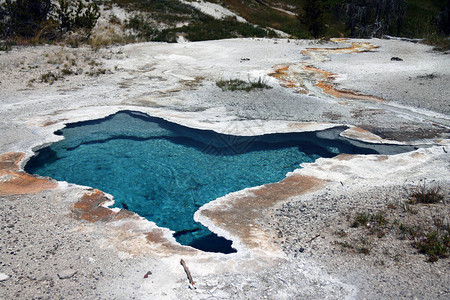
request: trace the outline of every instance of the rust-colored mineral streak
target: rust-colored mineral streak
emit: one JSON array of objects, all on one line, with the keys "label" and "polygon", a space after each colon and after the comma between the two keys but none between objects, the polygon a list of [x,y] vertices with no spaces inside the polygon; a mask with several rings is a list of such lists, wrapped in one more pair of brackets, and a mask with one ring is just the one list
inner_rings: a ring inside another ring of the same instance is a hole
[{"label": "rust-colored mineral streak", "polygon": [[[158,228],[149,229],[140,227],[141,217],[134,213],[123,209],[117,212],[103,206],[111,200],[100,190],[94,189],[93,191],[87,192],[82,196],[80,200],[73,204],[71,211],[71,215],[74,219],[86,221],[92,223],[100,222],[105,224],[106,226],[116,224],[108,228],[112,229],[114,238],[111,239],[111,245],[115,245],[117,249],[134,256],[146,253],[161,254],[171,254],[175,253],[182,254],[192,254],[197,252],[194,249],[180,245],[171,241],[166,238],[162,229]],[[114,223],[119,220],[124,222]]]},{"label": "rust-colored mineral streak", "polygon": [[0,155],[0,196],[27,194],[34,194],[46,190],[52,189],[58,186],[57,182],[49,178],[41,178],[27,173],[20,169],[19,164],[25,155],[24,153],[10,152]]},{"label": "rust-colored mineral streak", "polygon": [[[323,93],[327,94],[336,98],[341,98],[351,100],[366,100],[371,101],[384,102],[384,100],[374,96],[358,93],[353,91],[337,89],[336,84],[333,82],[336,75],[330,72],[308,65],[299,65],[297,72],[292,71],[290,66],[284,66],[276,67],[274,72],[268,75],[280,80],[280,85],[284,87],[289,88],[299,93],[307,94],[309,92],[302,81],[308,78],[315,81],[315,86],[321,89]],[[328,54],[342,54],[359,53],[371,51],[377,47],[369,43],[351,42],[345,39],[334,39],[333,41],[350,44],[350,47],[336,48],[311,48],[301,51],[302,55],[321,58],[323,61]]]},{"label": "rust-colored mineral streak", "polygon": [[108,208],[101,206],[110,201],[102,191],[95,189],[93,192],[85,193],[80,200],[73,205],[72,212],[74,218],[80,220],[85,220],[89,222],[105,222],[117,220],[125,218],[135,219],[139,219],[139,217],[133,213],[127,210],[120,210],[119,212],[115,212]]},{"label": "rust-colored mineral streak", "polygon": [[201,214],[205,216],[226,230],[239,237],[242,242],[249,248],[256,248],[265,247],[262,245],[268,241],[268,237],[264,229],[258,224],[264,217],[264,210],[293,196],[302,194],[316,190],[323,186],[324,182],[320,179],[310,176],[292,175],[279,182],[265,185],[250,192],[248,196],[240,197],[231,200],[231,205],[225,205],[222,210],[220,204],[212,209],[201,210]]}]

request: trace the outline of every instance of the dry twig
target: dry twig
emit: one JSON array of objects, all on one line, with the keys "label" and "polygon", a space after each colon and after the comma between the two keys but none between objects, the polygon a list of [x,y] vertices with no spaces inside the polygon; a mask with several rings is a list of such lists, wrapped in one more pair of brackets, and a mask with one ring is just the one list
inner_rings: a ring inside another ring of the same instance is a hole
[{"label": "dry twig", "polygon": [[320,234],[317,234],[317,235],[306,242],[306,243],[310,243],[311,242],[320,236]]},{"label": "dry twig", "polygon": [[188,278],[189,282],[192,286],[194,286],[194,282],[192,278],[191,274],[184,260],[182,259],[181,258],[180,262],[183,267]]}]

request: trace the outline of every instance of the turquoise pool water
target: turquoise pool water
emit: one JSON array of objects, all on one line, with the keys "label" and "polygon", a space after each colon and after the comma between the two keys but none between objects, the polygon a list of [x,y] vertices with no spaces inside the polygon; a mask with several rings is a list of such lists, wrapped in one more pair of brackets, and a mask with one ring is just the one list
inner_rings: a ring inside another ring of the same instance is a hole
[{"label": "turquoise pool water", "polygon": [[193,215],[200,206],[225,194],[245,188],[278,181],[284,178],[285,174],[299,167],[300,163],[313,161],[322,156],[330,157],[340,153],[378,153],[371,148],[357,147],[336,135],[343,129],[328,132],[333,139],[320,139],[314,133],[292,134],[273,134],[254,137],[242,137],[218,134],[212,131],[195,130],[136,112],[123,111],[103,119],[72,124],[55,134],[64,135],[65,139],[41,150],[30,160],[25,169],[27,172],[51,177],[58,180],[94,187],[113,195],[117,206],[131,210],[163,227],[167,227],[176,232],[174,236],[181,244],[189,245],[205,251],[229,253],[235,251],[231,246],[231,242],[212,234],[209,230],[193,220]]}]

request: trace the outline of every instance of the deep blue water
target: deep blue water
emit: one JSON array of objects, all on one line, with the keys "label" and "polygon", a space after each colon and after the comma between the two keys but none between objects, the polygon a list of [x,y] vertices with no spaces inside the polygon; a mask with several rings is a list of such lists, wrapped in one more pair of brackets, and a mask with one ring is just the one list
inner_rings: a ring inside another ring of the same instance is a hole
[{"label": "deep blue water", "polygon": [[103,119],[72,124],[55,134],[64,135],[65,139],[41,150],[30,160],[25,169],[27,172],[51,177],[58,180],[94,187],[113,195],[117,206],[131,210],[163,227],[167,227],[176,232],[174,236],[181,244],[189,245],[205,251],[230,253],[235,251],[231,247],[231,242],[212,234],[209,230],[193,220],[193,215],[198,208],[204,204],[228,193],[250,187],[282,180],[287,173],[299,167],[300,163],[313,161],[320,157],[332,157],[339,153],[378,153],[378,151],[362,144],[357,147],[336,135],[343,129],[325,131],[326,139],[320,138],[314,133],[273,134],[254,137],[242,137],[218,134],[212,131],[195,130],[136,112],[123,111]]}]

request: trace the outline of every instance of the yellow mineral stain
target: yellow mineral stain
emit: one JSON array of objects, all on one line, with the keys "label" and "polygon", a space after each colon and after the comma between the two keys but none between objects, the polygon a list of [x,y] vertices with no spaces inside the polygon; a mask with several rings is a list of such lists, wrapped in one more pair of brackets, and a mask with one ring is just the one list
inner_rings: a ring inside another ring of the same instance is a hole
[{"label": "yellow mineral stain", "polygon": [[[307,94],[308,91],[303,82],[303,80],[308,79],[315,81],[315,86],[319,87],[324,93],[336,98],[342,98],[352,100],[366,100],[371,101],[384,102],[383,99],[373,96],[346,90],[339,90],[333,82],[336,75],[330,72],[308,65],[300,65],[300,72],[295,72],[291,70],[290,66],[281,66],[276,68],[275,72],[268,74],[271,76],[281,81],[280,85],[284,87],[292,89],[297,92]],[[351,42],[346,39],[332,39],[332,41],[348,44],[350,47],[334,48],[310,48],[302,51],[302,55],[313,57],[320,62],[325,60],[326,56],[333,54],[346,54],[367,52],[377,48],[379,48],[369,43],[357,42]]]},{"label": "yellow mineral stain", "polygon": [[307,94],[307,91],[302,82],[295,78],[298,77],[296,73],[291,71],[288,66],[281,66],[275,68],[275,72],[269,74],[269,76],[276,78],[281,81],[280,85],[287,88],[291,89],[298,93]]},{"label": "yellow mineral stain", "polygon": [[363,94],[354,92],[353,91],[341,90],[337,89],[334,84],[330,83],[327,83],[323,81],[318,81],[316,84],[317,87],[321,88],[323,92],[337,98],[344,98],[350,100],[364,100],[380,102],[385,102],[383,99],[373,96]]}]

